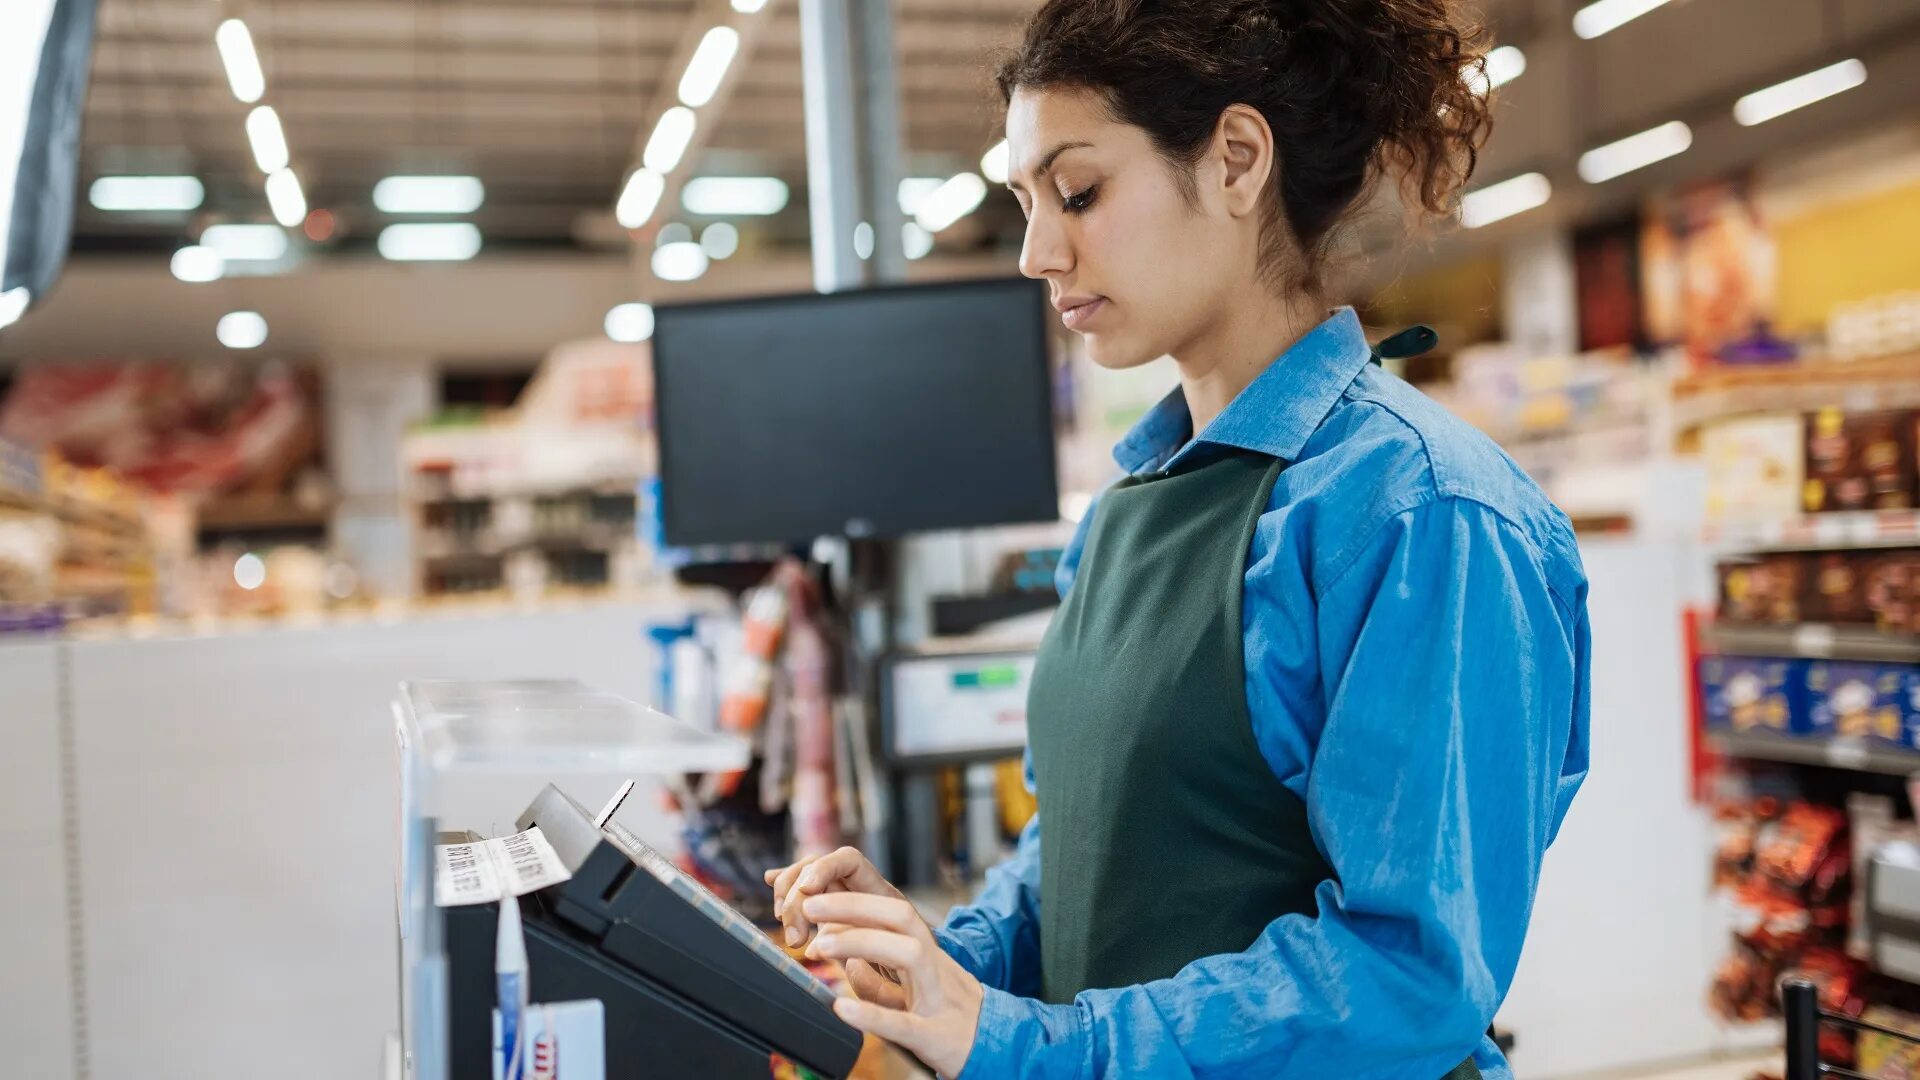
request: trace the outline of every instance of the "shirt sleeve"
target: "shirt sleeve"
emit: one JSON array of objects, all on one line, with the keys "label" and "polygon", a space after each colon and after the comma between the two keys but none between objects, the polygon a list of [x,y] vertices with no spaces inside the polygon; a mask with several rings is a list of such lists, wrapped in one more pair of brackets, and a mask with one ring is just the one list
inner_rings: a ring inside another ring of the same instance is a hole
[{"label": "shirt sleeve", "polygon": [[1317,914],[1276,918],[1245,952],[1200,958],[1171,978],[1133,987],[1086,991],[1068,1005],[1048,1005],[989,989],[963,1078],[1216,1077],[1440,1077],[1476,1050],[1516,968],[1543,854],[1584,771],[1584,599],[1556,594],[1538,557],[1508,522],[1476,503],[1447,500],[1412,509],[1392,519],[1319,594],[1315,618],[1326,717],[1313,753],[1305,800],[1316,841],[1338,877],[1317,890]]}]

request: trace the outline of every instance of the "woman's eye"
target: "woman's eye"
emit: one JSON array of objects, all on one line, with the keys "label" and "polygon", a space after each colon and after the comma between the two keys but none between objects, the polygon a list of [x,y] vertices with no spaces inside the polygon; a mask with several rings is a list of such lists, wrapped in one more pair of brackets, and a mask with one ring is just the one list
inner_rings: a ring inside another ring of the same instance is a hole
[{"label": "woman's eye", "polygon": [[1075,214],[1083,212],[1091,206],[1094,200],[1097,189],[1097,185],[1088,188],[1079,193],[1063,197],[1062,207],[1065,212]]}]

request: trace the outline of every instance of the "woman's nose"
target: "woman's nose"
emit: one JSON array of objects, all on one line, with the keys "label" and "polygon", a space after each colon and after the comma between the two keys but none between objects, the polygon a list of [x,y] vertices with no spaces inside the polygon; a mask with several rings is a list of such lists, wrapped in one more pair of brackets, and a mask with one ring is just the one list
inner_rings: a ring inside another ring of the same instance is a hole
[{"label": "woman's nose", "polygon": [[1039,279],[1064,273],[1072,268],[1071,249],[1061,229],[1039,214],[1027,222],[1019,264],[1021,273],[1028,278]]}]

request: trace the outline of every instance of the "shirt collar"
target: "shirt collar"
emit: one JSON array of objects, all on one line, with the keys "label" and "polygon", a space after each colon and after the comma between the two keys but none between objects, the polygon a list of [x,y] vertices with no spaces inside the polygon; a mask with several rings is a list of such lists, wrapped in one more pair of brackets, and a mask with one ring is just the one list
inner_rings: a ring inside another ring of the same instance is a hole
[{"label": "shirt collar", "polygon": [[1114,460],[1130,475],[1171,468],[1197,447],[1209,445],[1247,449],[1290,461],[1297,459],[1307,441],[1373,354],[1354,309],[1343,306],[1293,345],[1232,400],[1198,437],[1192,437],[1191,415],[1179,387],[1149,410],[1114,448]]}]

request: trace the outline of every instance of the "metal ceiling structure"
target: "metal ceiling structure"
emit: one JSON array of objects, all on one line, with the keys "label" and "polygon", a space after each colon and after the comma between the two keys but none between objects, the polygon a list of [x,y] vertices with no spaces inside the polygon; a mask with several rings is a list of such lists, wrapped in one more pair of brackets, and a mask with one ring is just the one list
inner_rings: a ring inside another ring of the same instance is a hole
[{"label": "metal ceiling structure", "polygon": [[[80,209],[77,245],[83,250],[167,249],[212,220],[267,220],[260,178],[242,128],[246,110],[229,90],[213,40],[216,26],[231,14],[245,14],[311,206],[334,211],[346,243],[365,242],[386,220],[370,204],[373,183],[395,173],[462,173],[482,178],[488,197],[473,219],[493,245],[566,244],[605,225],[653,109],[672,95],[675,53],[708,10],[692,0],[101,0],[100,40],[86,122],[83,174],[191,172],[206,184],[207,202],[196,215],[140,216]],[[1651,184],[1736,166],[1791,145],[1913,113],[1920,101],[1920,0],[1675,0],[1592,42],[1571,33],[1573,0],[1486,0],[1486,17],[1499,41],[1526,49],[1528,73],[1500,92],[1499,123],[1480,172],[1487,182],[1536,169],[1554,180],[1553,212],[1564,218],[1599,215]],[[989,77],[993,52],[1010,44],[1037,0],[896,0],[902,133],[908,174],[938,177],[972,167],[997,137],[998,112]],[[693,174],[781,176],[794,192],[785,212],[749,226],[760,244],[799,245],[807,236],[798,0],[772,0],[762,30],[693,162]],[[1727,111],[1739,95],[1848,55],[1866,60],[1871,77],[1863,88],[1760,128],[1737,128]],[[1677,117],[1694,125],[1696,151],[1609,185],[1582,185],[1572,163],[1588,147]],[[960,235],[973,245],[1017,244],[1018,217],[1009,197],[995,194]]]}]

